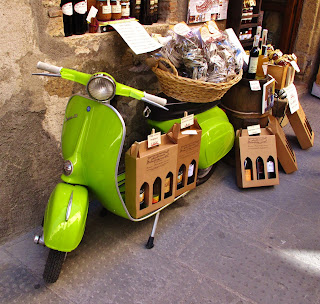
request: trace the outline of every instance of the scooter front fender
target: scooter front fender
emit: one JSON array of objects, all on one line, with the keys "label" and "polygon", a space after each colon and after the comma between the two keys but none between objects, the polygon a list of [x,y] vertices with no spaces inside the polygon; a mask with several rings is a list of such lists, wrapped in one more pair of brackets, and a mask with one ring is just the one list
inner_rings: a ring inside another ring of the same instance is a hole
[{"label": "scooter front fender", "polygon": [[44,220],[43,232],[44,242],[46,246],[52,249],[67,252],[74,250],[79,244],[84,234],[89,202],[87,189],[82,186],[72,185],[63,183],[59,183],[55,188],[51,194],[46,208]]}]

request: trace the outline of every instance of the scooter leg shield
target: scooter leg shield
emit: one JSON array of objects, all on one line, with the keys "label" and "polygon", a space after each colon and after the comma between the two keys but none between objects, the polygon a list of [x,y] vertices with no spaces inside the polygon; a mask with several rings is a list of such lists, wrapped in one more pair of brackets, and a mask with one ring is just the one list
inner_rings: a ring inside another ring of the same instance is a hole
[{"label": "scooter leg shield", "polygon": [[46,246],[52,249],[65,252],[69,252],[75,249],[79,244],[84,234],[89,202],[87,189],[82,186],[59,183],[52,192],[47,205],[45,213],[43,230],[44,242]]}]

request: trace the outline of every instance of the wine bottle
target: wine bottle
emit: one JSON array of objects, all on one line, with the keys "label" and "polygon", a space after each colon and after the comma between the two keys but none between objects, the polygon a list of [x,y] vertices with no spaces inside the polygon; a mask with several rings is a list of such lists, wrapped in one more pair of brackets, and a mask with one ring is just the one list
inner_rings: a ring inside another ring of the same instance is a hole
[{"label": "wine bottle", "polygon": [[159,10],[158,4],[159,6],[158,0],[154,0],[154,4],[153,19],[153,23],[159,22],[158,21],[158,8]]},{"label": "wine bottle", "polygon": [[64,32],[66,37],[69,36],[73,35],[73,6],[72,1],[68,0],[61,0],[60,6],[63,14],[63,16]]},{"label": "wine bottle", "polygon": [[147,183],[145,183],[141,186],[140,191],[139,199],[140,201],[140,210],[141,210],[147,207],[147,201],[146,203],[147,193]]},{"label": "wine bottle", "polygon": [[265,179],[264,164],[263,159],[259,156],[256,160],[256,166],[257,174],[257,178],[258,180]]},{"label": "wine bottle", "polygon": [[87,5],[86,1],[80,0],[75,0],[73,1],[74,9],[73,20],[74,34],[79,35],[84,34],[87,30],[87,20],[86,22]]},{"label": "wine bottle", "polygon": [[147,25],[151,25],[152,23],[152,19],[150,17],[151,6],[150,5],[150,0],[141,0],[141,4],[140,15],[139,20],[141,24]]},{"label": "wine bottle", "polygon": [[172,188],[173,174],[170,172],[169,172],[166,177],[164,187],[164,198],[167,198],[171,196],[172,194]]},{"label": "wine bottle", "polygon": [[268,63],[269,59],[267,55],[267,47],[268,46],[264,45],[262,47],[262,52],[260,56],[258,58],[257,70],[256,75],[257,79],[264,79],[267,74]]},{"label": "wine bottle", "polygon": [[187,183],[188,185],[194,182],[195,178],[195,171],[196,163],[194,159],[190,164],[188,170],[188,179]]},{"label": "wine bottle", "polygon": [[267,45],[267,40],[268,30],[266,29],[264,29],[262,34],[262,38],[261,45]]},{"label": "wine bottle", "polygon": [[247,157],[244,162],[245,175],[245,179],[246,181],[250,181],[253,180],[252,171],[252,162],[250,158],[248,157]]},{"label": "wine bottle", "polygon": [[157,177],[153,185],[153,193],[152,204],[154,204],[158,203],[161,199],[161,181],[159,177]]},{"label": "wine bottle", "polygon": [[258,48],[259,42],[259,36],[255,34],[253,46],[250,52],[250,56],[249,60],[247,78],[250,79],[255,79],[256,75],[258,61],[259,53],[259,46]]},{"label": "wine bottle", "polygon": [[183,164],[179,169],[177,179],[177,189],[181,189],[184,185],[184,170],[185,172],[184,168],[185,168]]},{"label": "wine bottle", "polygon": [[275,167],[274,158],[271,156],[269,156],[267,160],[267,167],[268,177],[269,179],[274,178],[276,178]]}]

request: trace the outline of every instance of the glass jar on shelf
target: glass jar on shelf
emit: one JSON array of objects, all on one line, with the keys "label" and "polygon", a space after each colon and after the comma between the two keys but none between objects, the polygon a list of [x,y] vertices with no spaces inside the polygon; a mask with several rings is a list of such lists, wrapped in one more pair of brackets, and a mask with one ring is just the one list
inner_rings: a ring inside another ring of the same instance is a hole
[{"label": "glass jar on shelf", "polygon": [[96,18],[100,21],[107,21],[111,20],[111,7],[110,0],[97,0],[97,8],[98,10]]},{"label": "glass jar on shelf", "polygon": [[111,19],[113,20],[117,20],[121,19],[122,16],[121,11],[121,4],[120,0],[112,0],[111,3]]}]

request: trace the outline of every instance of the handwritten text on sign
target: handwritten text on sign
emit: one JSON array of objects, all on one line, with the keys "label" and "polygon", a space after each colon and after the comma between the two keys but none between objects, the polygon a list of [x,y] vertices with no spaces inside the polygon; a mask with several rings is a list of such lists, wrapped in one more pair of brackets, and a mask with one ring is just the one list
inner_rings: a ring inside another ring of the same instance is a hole
[{"label": "handwritten text on sign", "polygon": [[157,146],[161,144],[161,132],[156,132],[158,133],[153,133],[155,134],[148,135],[148,148],[151,148]]}]

